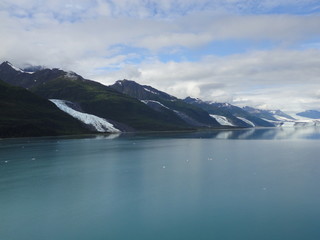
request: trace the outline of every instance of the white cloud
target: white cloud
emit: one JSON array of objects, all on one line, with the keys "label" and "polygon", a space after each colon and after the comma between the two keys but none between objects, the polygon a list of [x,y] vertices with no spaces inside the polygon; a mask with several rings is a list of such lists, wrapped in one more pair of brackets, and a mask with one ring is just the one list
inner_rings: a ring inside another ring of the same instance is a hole
[{"label": "white cloud", "polygon": [[[314,90],[319,88],[318,82],[320,58],[319,54],[320,16],[316,14],[311,15],[268,14],[275,8],[317,9],[318,0],[280,0],[276,1],[264,0],[223,0],[157,0],[119,0],[115,1],[93,0],[66,1],[58,0],[39,1],[31,0],[2,0],[0,4],[0,61],[8,60],[19,66],[28,63],[63,68],[77,72],[87,78],[93,78],[104,83],[111,83],[118,79],[127,78],[150,84],[180,97],[189,95],[222,101],[263,105],[267,103],[272,105],[287,109],[302,108],[308,106],[316,108],[319,103],[319,93]],[[253,50],[243,54],[220,57],[204,53],[197,62],[188,61],[188,55],[183,62],[168,61],[162,63],[157,56],[161,53],[178,49],[196,50],[225,40],[244,40],[254,42],[272,42],[273,50],[267,51]],[[138,48],[142,51],[135,52],[134,48]],[[300,50],[289,50],[293,47]]]},{"label": "white cloud", "polygon": [[318,24],[320,20],[320,16],[232,16],[228,15],[216,16],[211,16],[209,11],[205,14],[194,14],[181,17],[175,20],[141,19],[118,18],[114,19],[105,17],[72,23],[68,22],[62,22],[43,14],[36,14],[31,18],[12,18],[5,12],[0,12],[0,20],[2,24],[0,30],[0,35],[4,37],[0,41],[2,47],[0,60],[8,59],[21,64],[27,62],[60,67],[65,67],[76,61],[83,60],[93,55],[101,59],[113,54],[109,48],[116,44],[122,44],[146,49],[155,54],[163,49],[173,47],[181,47],[192,48],[206,45],[216,40],[235,39],[265,40],[276,41],[283,45],[301,40],[301,38],[310,39],[320,35]]},{"label": "white cloud", "polygon": [[117,79],[127,78],[135,80],[143,84],[151,85],[178,97],[183,98],[187,96],[198,97],[206,100],[225,101],[241,105],[250,105],[260,107],[279,108],[288,111],[298,111],[311,108],[316,109],[320,108],[319,88],[320,64],[320,51],[315,49],[302,51],[286,50],[260,51],[223,57],[207,57],[198,62],[172,62],[164,63],[157,61],[144,63],[135,67],[139,74],[134,76],[126,73],[126,68],[105,77],[100,76],[100,80],[105,82],[111,84]]}]

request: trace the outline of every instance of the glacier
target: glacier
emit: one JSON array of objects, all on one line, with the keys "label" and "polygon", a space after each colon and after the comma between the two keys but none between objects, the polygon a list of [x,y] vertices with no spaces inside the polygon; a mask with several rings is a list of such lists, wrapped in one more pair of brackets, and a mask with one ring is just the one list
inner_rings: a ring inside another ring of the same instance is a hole
[{"label": "glacier", "polygon": [[225,126],[236,126],[230,122],[226,117],[220,115],[208,114],[217,121],[220,125]]},{"label": "glacier", "polygon": [[107,120],[94,115],[81,112],[75,110],[67,105],[68,101],[57,99],[48,99],[52,102],[61,110],[84,123],[91,126],[98,132],[104,132],[117,133],[121,132],[120,130],[116,128],[109,122]]},{"label": "glacier", "polygon": [[245,118],[241,117],[237,117],[237,118],[246,123],[252,126],[253,127],[255,127],[255,124],[249,120]]},{"label": "glacier", "polygon": [[159,93],[153,91],[147,88],[144,88],[144,90],[154,94],[159,95]]},{"label": "glacier", "polygon": [[151,100],[141,100],[141,102],[145,103],[143,104],[148,104],[149,102],[152,103],[156,104],[164,108],[171,110],[171,109],[161,103],[157,101]]}]

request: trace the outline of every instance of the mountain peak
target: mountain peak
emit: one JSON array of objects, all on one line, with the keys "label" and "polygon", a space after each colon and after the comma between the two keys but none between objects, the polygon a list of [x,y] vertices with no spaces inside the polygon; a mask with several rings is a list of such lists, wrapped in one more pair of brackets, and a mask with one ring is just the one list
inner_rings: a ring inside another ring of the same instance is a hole
[{"label": "mountain peak", "polygon": [[5,61],[1,63],[0,66],[2,68],[11,68],[12,70],[13,66],[14,65],[9,62],[9,61]]},{"label": "mountain peak", "polygon": [[30,72],[26,71],[14,66],[14,65],[7,61],[3,62],[0,66],[0,75],[2,80],[10,84],[17,86],[23,87],[28,89],[36,85],[43,84],[49,80],[64,76],[72,79],[76,77],[80,78],[74,74],[69,74],[66,72],[62,70],[56,69],[47,69],[47,68],[32,72]]},{"label": "mountain peak", "polygon": [[17,72],[31,74],[34,72],[29,72],[22,70],[22,69],[15,66],[10,62],[8,61],[3,62],[0,66],[0,68],[9,71],[7,70],[11,71],[13,70]]},{"label": "mountain peak", "polygon": [[176,100],[177,98],[170,95],[166,93],[147,85],[140,85],[140,84],[136,82],[131,80],[123,79],[124,80],[119,80],[115,82],[116,83],[110,86],[110,87],[118,91],[126,94],[139,99],[142,100],[149,100],[153,99],[154,100],[160,98],[166,99],[171,101],[172,100]]},{"label": "mountain peak", "polygon": [[187,97],[182,101],[184,101],[191,104],[194,103],[201,103],[205,102],[203,101],[199,98],[193,98],[189,96]]}]

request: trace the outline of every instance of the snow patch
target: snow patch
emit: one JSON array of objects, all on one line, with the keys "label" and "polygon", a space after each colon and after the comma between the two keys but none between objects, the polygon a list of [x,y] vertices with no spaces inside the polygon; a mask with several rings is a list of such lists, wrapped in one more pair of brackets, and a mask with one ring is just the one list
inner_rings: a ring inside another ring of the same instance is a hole
[{"label": "snow patch", "polygon": [[78,78],[77,74],[71,71],[70,71],[66,73],[65,76],[66,77],[72,80],[76,80]]},{"label": "snow patch", "polygon": [[255,127],[255,124],[247,119],[242,117],[237,117],[237,118],[246,123],[252,126],[253,127]]},{"label": "snow patch", "polygon": [[159,95],[159,93],[153,91],[147,88],[145,88],[143,89],[154,94]]},{"label": "snow patch", "polygon": [[214,118],[220,125],[225,126],[236,126],[230,122],[229,119],[223,116],[219,115],[210,114],[210,117]]},{"label": "snow patch", "polygon": [[28,72],[24,71],[17,67],[16,67],[9,62],[7,62],[8,65],[16,71],[23,73],[32,74],[35,72]]},{"label": "snow patch", "polygon": [[97,116],[85,113],[80,112],[73,109],[66,104],[67,101],[63,100],[55,99],[50,99],[50,101],[54,103],[59,109],[67,113],[73,117],[77,119],[86,124],[94,127],[96,131],[101,132],[121,132],[120,130],[116,128],[110,123],[106,120]]},{"label": "snow patch", "polygon": [[142,100],[140,101],[146,104],[150,103],[149,102],[157,104],[161,106],[162,107],[166,108],[167,109],[171,109],[161,103],[157,101],[151,100]]},{"label": "snow patch", "polygon": [[275,118],[280,121],[284,121],[293,122],[294,120],[281,116],[277,115],[274,115]]}]

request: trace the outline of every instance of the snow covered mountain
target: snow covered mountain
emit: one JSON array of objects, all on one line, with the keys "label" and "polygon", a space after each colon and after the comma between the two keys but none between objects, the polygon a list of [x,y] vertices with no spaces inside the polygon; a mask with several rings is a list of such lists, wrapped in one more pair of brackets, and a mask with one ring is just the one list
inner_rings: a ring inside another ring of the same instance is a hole
[{"label": "snow covered mountain", "polygon": [[301,117],[304,117],[314,119],[320,119],[320,111],[314,110],[309,110],[295,114]]},{"label": "snow covered mountain", "polygon": [[[0,78],[9,84],[22,87],[37,95],[47,99],[53,99],[52,102],[60,109],[87,125],[91,125],[91,130],[102,132],[135,131],[155,131],[190,130],[212,128],[233,128],[238,127],[243,128],[285,126],[319,126],[319,120],[298,120],[279,110],[262,110],[249,107],[241,108],[228,103],[207,102],[189,97],[183,100],[147,85],[141,85],[131,80],[119,80],[109,87],[100,83],[86,79],[73,72],[67,72],[57,68],[49,69],[38,66],[31,66],[21,69],[8,62],[3,62],[0,66]],[[80,109],[75,108],[76,104]]]},{"label": "snow covered mountain", "polygon": [[206,111],[212,116],[216,119],[220,119],[220,124],[226,126],[230,126],[232,125],[238,127],[274,127],[274,124],[252,115],[241,108],[227,103],[220,103],[208,101],[202,101],[201,99],[197,99],[188,97],[183,100],[187,103],[192,104],[201,108]]},{"label": "snow covered mountain", "polygon": [[311,110],[312,111],[307,111],[300,113],[298,113],[293,116],[291,116],[285,113],[280,110],[263,110],[250,107],[245,107],[243,108],[251,114],[261,118],[274,124],[277,126],[286,127],[309,127],[320,126],[320,116],[320,112]]},{"label": "snow covered mountain", "polygon": [[280,110],[263,110],[247,106],[242,108],[244,109],[244,110],[257,117],[264,119],[268,121],[293,121],[296,119],[291,116],[285,113]]},{"label": "snow covered mountain", "polygon": [[[112,123],[116,123],[116,128],[126,131],[159,131],[182,130],[188,130],[195,129],[194,125],[190,124],[178,117],[176,113],[168,110],[164,110],[158,111],[146,104],[135,98],[128,96],[100,83],[91,80],[85,79],[73,72],[67,72],[56,68],[50,69],[34,68],[35,72],[28,72],[16,67],[8,62],[3,62],[0,66],[0,78],[9,84],[22,87],[46,99],[60,99],[76,103],[81,107],[84,113],[94,115],[101,118],[110,120]],[[146,87],[145,91],[154,94],[154,89]],[[215,122],[209,116],[210,121]],[[165,93],[160,95],[166,95]]]}]

